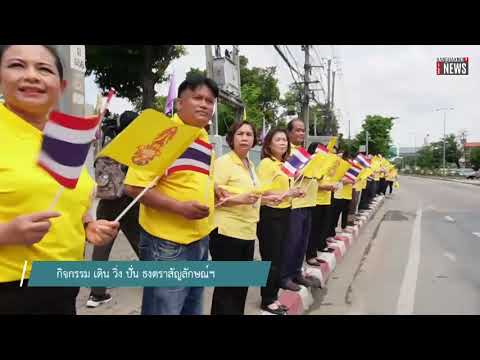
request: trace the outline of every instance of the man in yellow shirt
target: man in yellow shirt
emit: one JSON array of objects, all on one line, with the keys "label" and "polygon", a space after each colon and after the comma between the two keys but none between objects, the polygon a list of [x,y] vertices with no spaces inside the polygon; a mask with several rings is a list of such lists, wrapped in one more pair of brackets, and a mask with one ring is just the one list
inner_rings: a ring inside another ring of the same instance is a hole
[{"label": "man in yellow shirt", "polygon": [[[299,180],[307,196],[301,198],[292,199],[292,208],[289,218],[289,235],[283,253],[280,284],[282,288],[294,291],[300,291],[299,285],[310,286],[314,285],[313,281],[302,275],[302,267],[307,249],[311,228],[311,215],[312,209],[316,204],[316,198],[318,185],[316,180],[312,178],[303,178],[303,180]],[[301,119],[297,118],[290,121],[287,126],[287,131],[291,145],[291,154],[297,148],[303,146],[305,138],[305,126]]]},{"label": "man in yellow shirt", "polygon": [[[200,136],[166,172],[159,180],[156,186],[150,190],[141,198],[139,221],[141,228],[139,248],[141,261],[208,261],[209,234],[213,229],[214,185],[210,171],[211,159],[211,146],[208,142],[208,135],[204,129],[212,117],[215,100],[218,96],[218,88],[215,82],[203,76],[194,76],[186,79],[179,87],[176,105],[177,113],[172,120],[201,128]],[[143,293],[142,314],[194,315],[203,314],[202,307],[203,287],[184,288],[159,288],[145,287]],[[148,173],[130,168],[125,179],[125,192],[135,198],[158,174]]]}]

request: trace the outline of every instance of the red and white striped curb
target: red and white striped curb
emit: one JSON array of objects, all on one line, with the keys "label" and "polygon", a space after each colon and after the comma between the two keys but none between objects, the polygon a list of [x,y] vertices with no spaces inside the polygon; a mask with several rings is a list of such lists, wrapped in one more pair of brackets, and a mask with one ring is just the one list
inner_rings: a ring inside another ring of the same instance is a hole
[{"label": "red and white striped curb", "polygon": [[[328,248],[333,249],[333,252],[321,253],[319,257],[321,263],[320,267],[311,266],[307,264],[304,269],[304,275],[315,279],[320,284],[322,288],[326,286],[326,283],[330,275],[334,270],[336,266],[346,254],[348,250],[358,238],[361,230],[368,222],[378,209],[384,203],[384,196],[377,196],[372,202],[370,210],[364,211],[360,211],[357,222],[355,226],[347,226],[345,232],[341,232],[336,235],[334,239],[327,240]],[[301,290],[297,292],[288,290],[281,290],[279,297],[279,301],[283,304],[289,307],[288,315],[301,315],[305,313],[313,303],[313,297],[310,289],[301,285]],[[261,314],[267,315],[271,314],[262,310]]]}]

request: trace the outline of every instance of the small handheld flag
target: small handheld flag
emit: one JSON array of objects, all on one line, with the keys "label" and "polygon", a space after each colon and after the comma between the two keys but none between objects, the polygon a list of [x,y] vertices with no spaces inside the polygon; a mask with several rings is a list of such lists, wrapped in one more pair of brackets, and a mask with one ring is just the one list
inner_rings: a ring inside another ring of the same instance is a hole
[{"label": "small handheld flag", "polygon": [[174,103],[175,99],[177,96],[176,92],[177,90],[176,86],[174,72],[170,77],[170,83],[168,95],[166,100],[165,113],[166,115],[171,116],[173,115],[174,109]]},{"label": "small handheld flag", "polygon": [[332,152],[334,148],[337,143],[337,137],[332,137],[332,138],[329,142],[327,146],[328,151],[331,152]]},{"label": "small handheld flag", "polygon": [[350,169],[348,169],[344,177],[354,182],[356,182],[359,175],[362,170],[362,168],[352,161],[351,164],[352,165]]},{"label": "small handheld flag", "polygon": [[295,149],[291,156],[284,162],[281,169],[287,176],[292,177],[299,171],[311,160],[312,156],[302,147],[298,147],[300,148]]},{"label": "small handheld flag", "polygon": [[76,186],[89,151],[90,146],[95,137],[96,130],[100,120],[99,116],[84,118],[69,115],[54,111],[50,114],[50,118],[44,129],[42,145],[38,161],[38,165],[48,172],[58,183],[67,188],[74,189]]},{"label": "small handheld flag", "polygon": [[167,176],[179,171],[185,171],[185,170],[197,172],[207,175],[210,175],[210,168],[212,152],[213,146],[197,138],[185,151],[166,171]]},{"label": "small handheld flag", "polygon": [[326,155],[329,153],[328,149],[325,145],[321,144],[318,144],[317,149],[316,147],[315,153],[318,153]]}]

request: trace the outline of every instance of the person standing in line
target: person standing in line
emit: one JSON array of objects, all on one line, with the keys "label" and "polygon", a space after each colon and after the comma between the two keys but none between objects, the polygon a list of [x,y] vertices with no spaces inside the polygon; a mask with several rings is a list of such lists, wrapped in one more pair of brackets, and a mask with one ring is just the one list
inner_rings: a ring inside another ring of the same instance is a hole
[{"label": "person standing in line", "polygon": [[[288,239],[285,243],[285,247],[282,251],[283,255],[281,273],[281,279],[280,284],[283,289],[294,291],[300,291],[300,284],[310,288],[315,283],[308,277],[304,276],[302,272],[302,267],[305,257],[310,236],[311,228],[311,215],[312,209],[316,204],[316,198],[318,185],[316,179],[305,177],[298,181],[307,195],[304,197],[292,199],[292,206],[289,218],[289,230]],[[301,119],[297,118],[290,121],[287,126],[288,135],[291,146],[291,150],[290,155],[298,148],[303,146],[305,138],[305,125]]]},{"label": "person standing in line", "polygon": [[[249,158],[249,152],[257,143],[256,131],[254,125],[247,121],[234,122],[228,131],[226,139],[231,151],[215,160],[215,183],[219,186],[226,186],[241,191],[240,195],[233,195],[230,199],[219,204],[214,213],[215,228],[210,235],[210,251],[213,261],[253,261],[256,236],[260,210],[260,195],[255,195],[254,190],[259,184],[253,163]],[[248,287],[215,287],[213,294],[211,309],[211,315],[243,315],[248,291]]]},{"label": "person standing in line", "polygon": [[269,131],[264,140],[261,155],[262,160],[257,167],[257,174],[262,184],[270,184],[275,185],[276,190],[268,192],[264,195],[272,195],[267,199],[263,199],[260,211],[260,220],[257,227],[257,235],[259,242],[260,254],[263,261],[271,261],[271,265],[266,286],[261,288],[261,308],[265,311],[278,315],[285,315],[288,309],[278,301],[278,295],[280,284],[281,269],[283,256],[282,251],[285,247],[285,243],[288,239],[289,229],[289,217],[291,209],[291,198],[303,196],[303,192],[297,188],[291,188],[290,179],[281,169],[290,152],[290,143],[287,130],[276,128]]},{"label": "person standing in line", "polygon": [[[208,261],[209,235],[213,228],[214,191],[221,199],[221,191],[215,188],[211,172],[211,146],[204,128],[212,118],[215,100],[218,96],[218,86],[214,81],[201,75],[189,77],[180,84],[176,101],[177,112],[172,119],[176,123],[190,125],[201,129],[199,137],[190,146],[167,170],[154,187],[148,190],[140,200],[139,222],[141,227],[139,249],[141,261]],[[143,292],[142,307],[142,315],[201,315],[203,311],[203,287],[145,287]],[[124,184],[126,193],[135,199],[159,174],[129,168]]]},{"label": "person standing in line", "polygon": [[[309,238],[306,254],[306,264],[313,266],[320,266],[321,262],[317,255],[318,251],[324,252],[327,251],[327,238],[329,234],[330,225],[333,221],[333,208],[331,204],[332,191],[335,189],[335,185],[333,181],[329,180],[328,176],[324,176],[318,183],[318,189],[316,197],[316,205],[312,210],[312,227]],[[317,147],[321,143],[315,142],[308,147],[308,152],[313,155]]]},{"label": "person standing in line", "polygon": [[[29,287],[32,261],[83,261],[86,241],[95,245],[104,245],[113,240],[118,232],[119,223],[100,219],[95,221],[90,213],[95,185],[84,165],[74,189],[64,189],[55,206],[55,211],[48,211],[61,186],[47,171],[36,165],[43,141],[43,132],[52,111],[57,108],[60,99],[67,85],[63,77],[63,66],[56,50],[50,45],[5,45],[0,47],[0,86],[5,102],[0,105],[0,151],[3,155],[0,159],[0,242],[0,314],[18,314],[29,315],[38,314],[75,315],[79,287]],[[52,139],[51,146],[61,146]]]}]

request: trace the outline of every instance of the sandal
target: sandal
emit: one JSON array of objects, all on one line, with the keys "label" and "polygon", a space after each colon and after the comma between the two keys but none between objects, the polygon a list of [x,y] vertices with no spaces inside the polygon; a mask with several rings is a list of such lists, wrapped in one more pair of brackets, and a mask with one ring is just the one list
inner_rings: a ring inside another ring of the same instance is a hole
[{"label": "sandal", "polygon": [[321,263],[315,258],[311,258],[313,259],[309,259],[305,262],[309,265],[313,266],[317,266],[317,267],[321,266]]},{"label": "sandal", "polygon": [[288,312],[289,308],[289,307],[283,304],[278,301],[275,302],[275,303],[278,307],[286,312]]},{"label": "sandal", "polygon": [[277,315],[286,315],[286,311],[281,307],[279,305],[276,309],[272,309],[268,306],[263,305],[262,304],[261,309],[272,314]]}]

